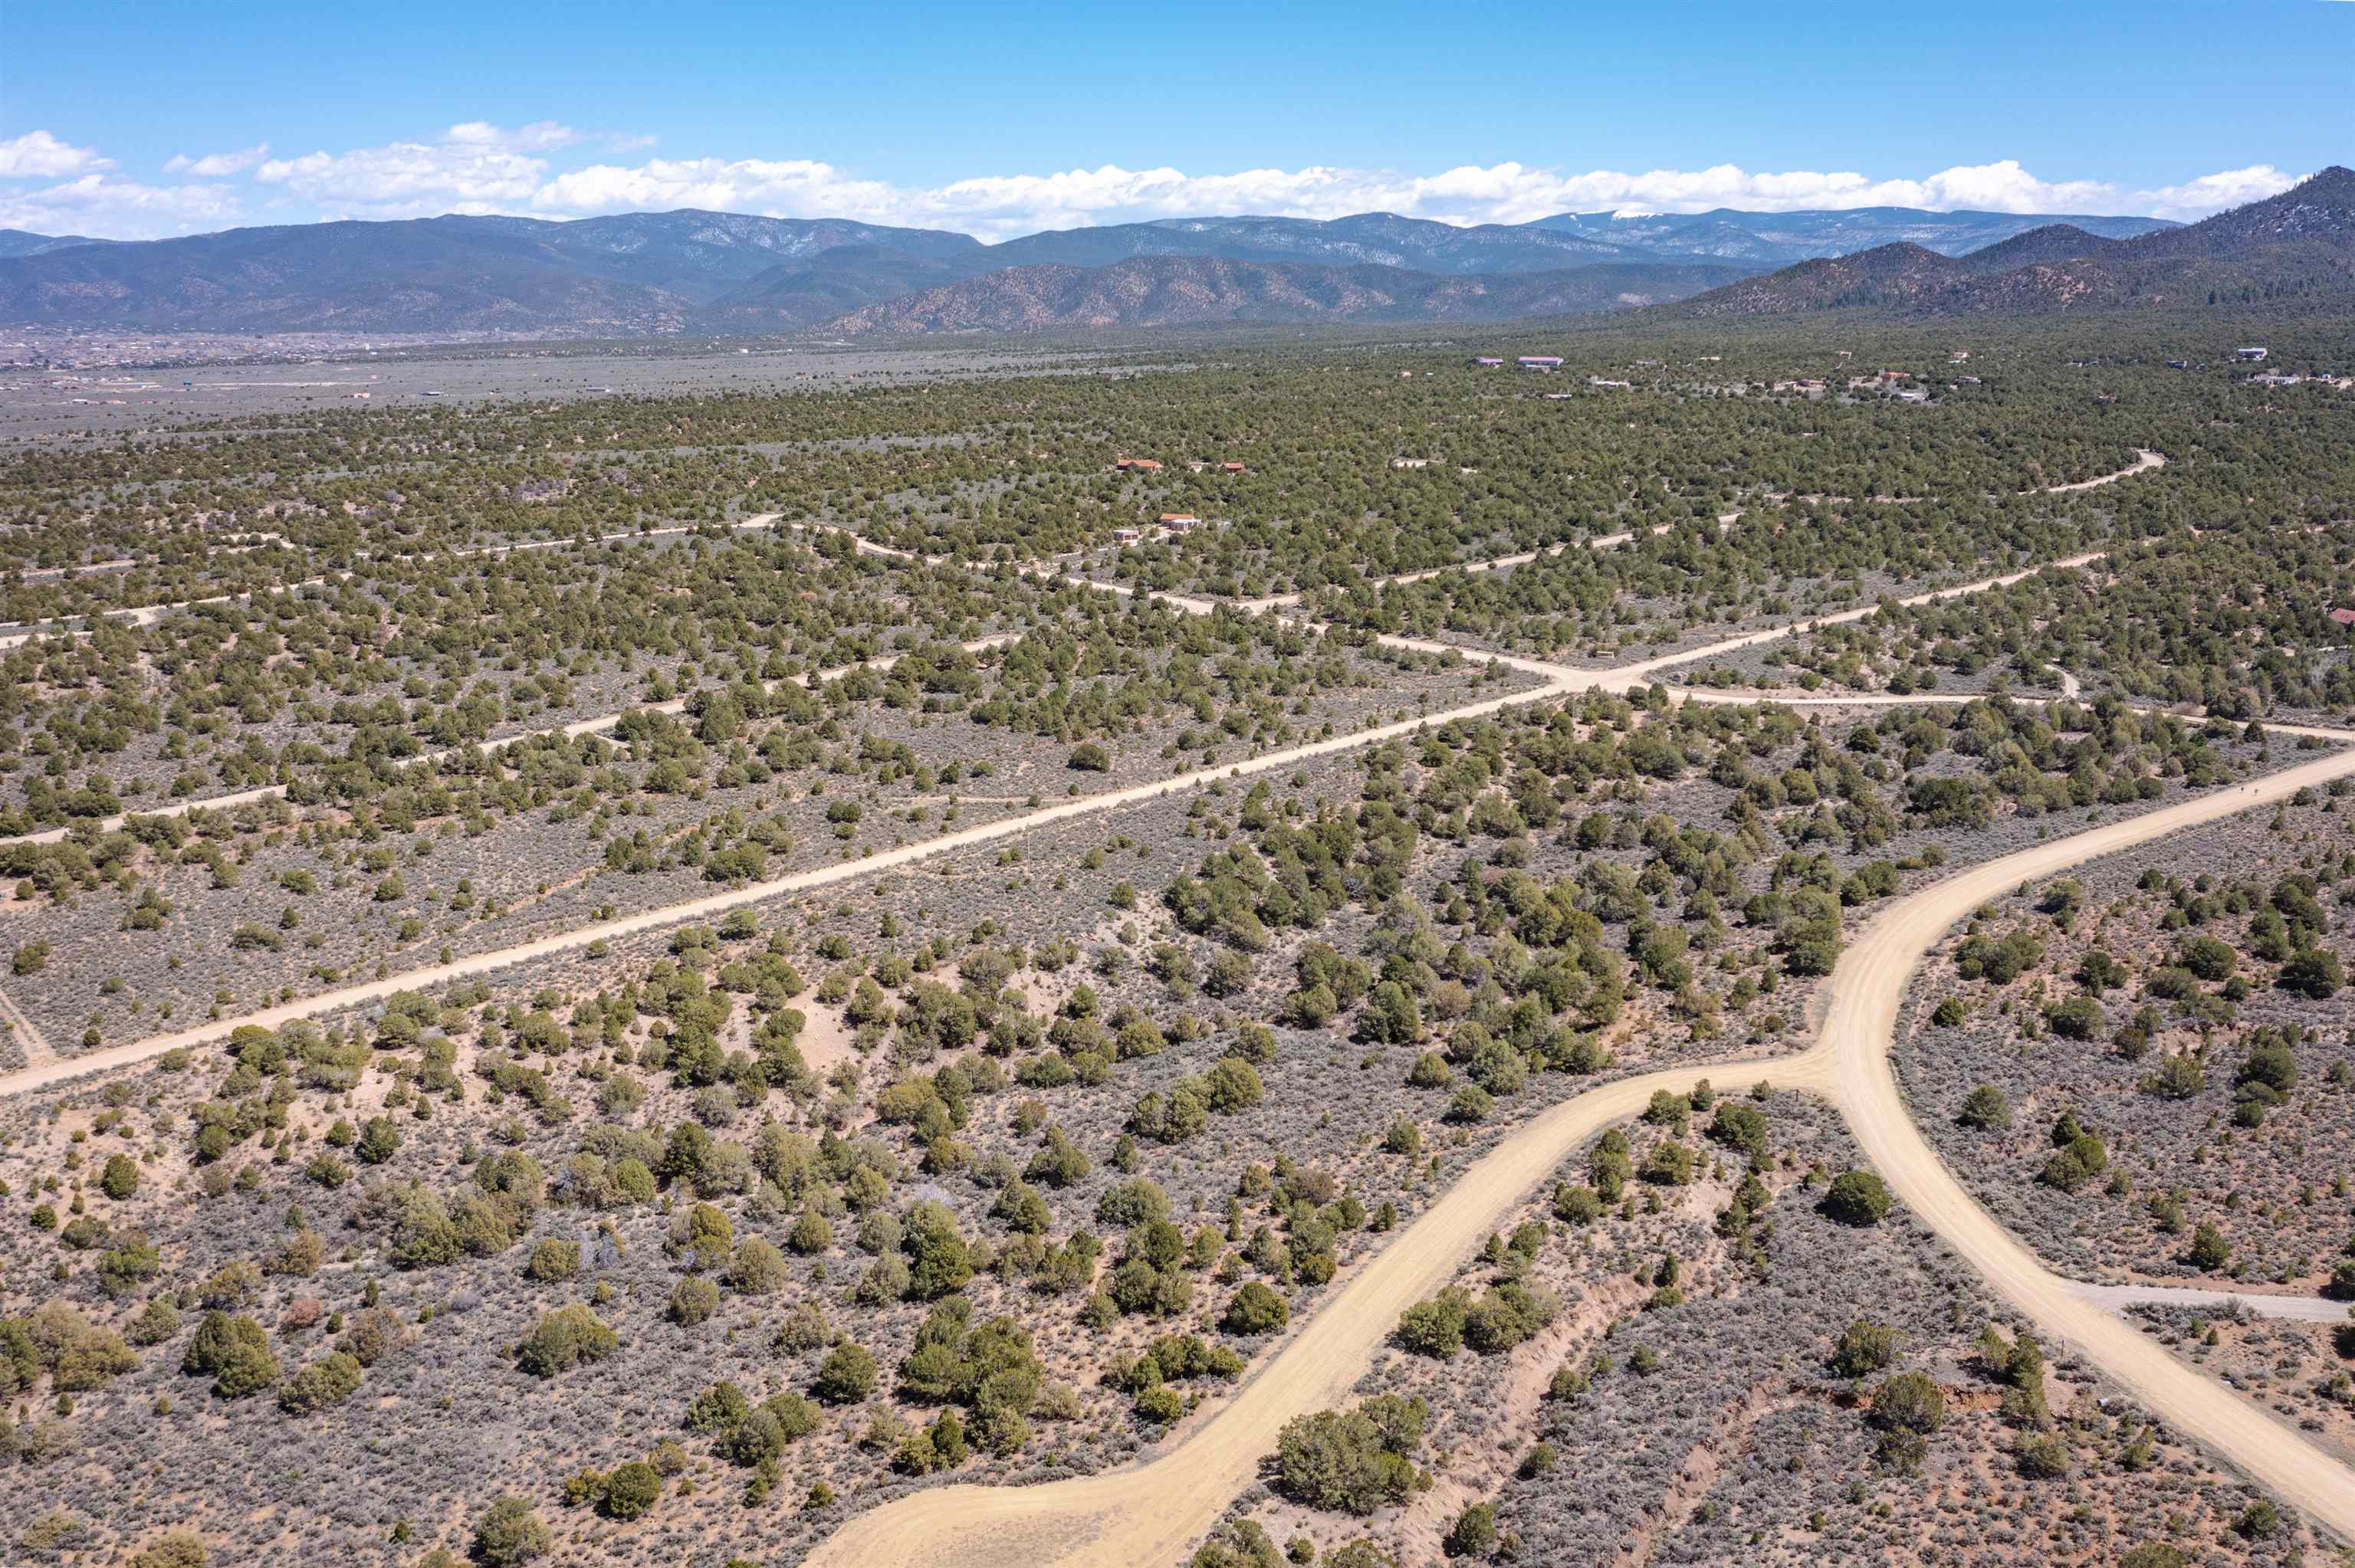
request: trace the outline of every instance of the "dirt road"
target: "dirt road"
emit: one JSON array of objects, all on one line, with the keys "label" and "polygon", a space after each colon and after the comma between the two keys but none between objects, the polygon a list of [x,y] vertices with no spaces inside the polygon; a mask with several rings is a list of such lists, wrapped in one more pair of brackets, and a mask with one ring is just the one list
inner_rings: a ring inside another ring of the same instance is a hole
[{"label": "dirt road", "polygon": [[[1445,1283],[1474,1246],[1601,1127],[1641,1112],[1657,1088],[1684,1089],[1713,1070],[1704,1065],[1621,1080],[1553,1107],[1504,1140],[1380,1253],[1357,1269],[1289,1343],[1223,1407],[1145,1465],[1069,1482],[1016,1489],[959,1486],[923,1491],[854,1519],[808,1559],[811,1568],[879,1568],[911,1563],[975,1568],[1039,1564],[1128,1565],[1177,1563],[1257,1474],[1286,1420],[1343,1401],[1402,1310]],[[2053,1276],[1966,1193],[1910,1119],[1888,1061],[1897,1009],[1921,958],[1977,906],[2029,881],[2173,832],[2285,799],[2300,788],[2355,773],[2352,749],[1968,869],[1907,897],[1874,922],[1842,957],[1829,983],[1830,1004],[1818,1043],[1795,1056],[1713,1071],[1824,1095],[1843,1110],[1867,1158],[1903,1201],[2055,1343],[2067,1342],[2150,1409],[2322,1525],[2355,1540],[2355,1475],[2270,1413],[2186,1366],[2099,1301],[2095,1288]]]},{"label": "dirt road", "polygon": [[[1338,1292],[1234,1397],[1156,1458],[1139,1467],[1067,1482],[1024,1488],[952,1487],[924,1491],[854,1519],[807,1560],[809,1568],[891,1568],[907,1563],[1007,1568],[1050,1564],[1160,1565],[1178,1563],[1238,1494],[1252,1483],[1285,1421],[1342,1402],[1406,1307],[1435,1292],[1508,1211],[1548,1178],[1563,1156],[1609,1123],[1641,1113],[1657,1089],[1689,1090],[1709,1069],[1685,1068],[1622,1080],[1554,1107],[1505,1139],[1379,1253],[1344,1277]],[[1828,1058],[1813,1052],[1742,1069],[1743,1079],[1828,1092]]]},{"label": "dirt road", "polygon": [[1816,1053],[1829,1058],[1834,1095],[1868,1160],[1905,1203],[2051,1340],[2067,1342],[2147,1407],[2342,1539],[2355,1541],[2355,1474],[2264,1407],[2195,1371],[2073,1283],[2055,1276],[1966,1193],[1913,1123],[1895,1082],[1889,1053],[1900,1002],[1924,954],[1975,907],[2021,885],[2157,838],[2288,798],[2299,789],[2355,774],[2355,749],[2340,752],[1963,871],[1903,900],[1870,926],[1843,955],[1830,980],[1830,1002]]},{"label": "dirt road", "polygon": [[2082,482],[2045,486],[2048,494],[2086,491],[2112,483],[2121,480],[2164,465],[2167,460],[2161,452],[2147,449],[2137,449],[2137,461],[2127,467]]},{"label": "dirt road", "polygon": [[591,943],[709,918],[766,899],[878,874],[1023,833],[1065,820],[1105,812],[1228,779],[1290,768],[1303,761],[1401,737],[1451,720],[1474,718],[1563,694],[1570,688],[1556,683],[1516,691],[1436,712],[1124,789],[1078,798],[997,821],[969,827],[861,858],[741,886],[456,960],[407,970],[383,979],[324,991],[283,1004],[0,1075],[0,1095],[24,1093],[92,1073],[146,1061],[166,1051],[225,1039],[236,1026],[249,1024],[273,1029],[301,1019],[383,1001],[399,991],[430,988],[583,948]]}]

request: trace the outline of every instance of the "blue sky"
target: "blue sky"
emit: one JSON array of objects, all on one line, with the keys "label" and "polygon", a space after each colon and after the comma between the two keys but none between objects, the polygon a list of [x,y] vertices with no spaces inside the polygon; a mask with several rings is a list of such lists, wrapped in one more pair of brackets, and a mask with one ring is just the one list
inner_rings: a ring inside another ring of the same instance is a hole
[{"label": "blue sky", "polygon": [[496,210],[554,217],[681,205],[954,228],[995,239],[1044,227],[1239,210],[1327,217],[1377,207],[1453,221],[1519,221],[1564,209],[1899,205],[2197,215],[2268,193],[2355,149],[2346,89],[2355,75],[2355,4],[2263,0],[2241,5],[1713,6],[1544,6],[1197,5],[1156,12],[1075,6],[805,8],[709,4],[331,7],[261,3],[210,9],[121,0],[106,6],[14,6],[0,59],[0,226],[141,238],[252,223]]}]

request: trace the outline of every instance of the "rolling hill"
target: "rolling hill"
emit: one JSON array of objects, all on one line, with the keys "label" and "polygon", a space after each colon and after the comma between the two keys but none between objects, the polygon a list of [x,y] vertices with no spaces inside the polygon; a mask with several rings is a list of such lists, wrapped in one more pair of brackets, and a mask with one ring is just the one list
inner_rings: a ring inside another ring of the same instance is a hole
[{"label": "rolling hill", "polygon": [[[715,332],[775,332],[816,325],[875,303],[973,276],[977,258],[915,256],[883,245],[837,246],[805,260],[777,263],[700,312],[698,325]],[[990,253],[976,245],[980,258]]]}]

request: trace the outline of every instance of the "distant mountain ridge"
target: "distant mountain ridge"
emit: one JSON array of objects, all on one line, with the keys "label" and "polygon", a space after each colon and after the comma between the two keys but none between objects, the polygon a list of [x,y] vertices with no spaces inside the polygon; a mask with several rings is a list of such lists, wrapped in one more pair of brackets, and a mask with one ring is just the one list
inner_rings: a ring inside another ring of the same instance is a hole
[{"label": "distant mountain ridge", "polygon": [[80,246],[118,244],[123,242],[80,236],[48,236],[11,228],[0,228],[0,259],[38,255]]},{"label": "distant mountain ridge", "polygon": [[1721,265],[1670,266],[1655,263],[1606,263],[1540,272],[1446,275],[1373,264],[1337,267],[1185,256],[1142,256],[1092,268],[1050,263],[1002,270],[869,306],[828,323],[826,331],[847,336],[962,331],[1007,333],[1056,329],[1163,327],[1261,323],[1472,321],[1630,308],[1691,294],[1725,281],[1740,269]]},{"label": "distant mountain ridge", "polygon": [[50,324],[133,326],[151,330],[567,331],[635,333],[683,330],[707,306],[781,264],[806,263],[837,248],[862,247],[927,259],[986,253],[970,236],[828,219],[783,219],[686,210],[557,222],[519,217],[456,216],[392,222],[351,221],[261,228],[144,243],[89,243],[0,258],[0,320]]},{"label": "distant mountain ridge", "polygon": [[1646,250],[1657,260],[1705,259],[1781,264],[1871,249],[1903,240],[1950,256],[1975,251],[2040,227],[2064,223],[2105,238],[2128,238],[2177,227],[2169,221],[2151,217],[2010,214],[1969,210],[1944,212],[1879,207],[1763,213],[1721,208],[1693,215],[1566,214],[1537,220],[1531,227]]},{"label": "distant mountain ridge", "polygon": [[1562,214],[1525,224],[1460,227],[1377,212],[1324,220],[1261,217],[1182,218],[1047,232],[986,247],[964,234],[828,219],[773,218],[687,209],[564,221],[491,216],[249,228],[163,241],[109,243],[0,231],[0,322],[160,330],[501,331],[555,334],[1019,331],[1082,323],[1125,326],[1232,321],[1449,320],[1649,307],[1681,315],[1750,314],[1863,305],[1911,313],[2080,308],[2216,289],[2335,288],[2344,276],[2346,170],[2329,170],[2286,196],[2186,227],[2146,217],[2073,217],[1890,208],[1674,215]]},{"label": "distant mountain ridge", "polygon": [[1811,260],[1660,308],[1665,315],[1702,318],[1798,313],[1869,306],[1912,316],[2022,313],[2205,300],[2211,293],[2235,297],[2355,291],[2355,172],[2334,164],[2283,193],[2187,226],[2122,238],[2106,238],[2071,224],[2048,224],[1956,258],[1901,241],[1836,258]]}]

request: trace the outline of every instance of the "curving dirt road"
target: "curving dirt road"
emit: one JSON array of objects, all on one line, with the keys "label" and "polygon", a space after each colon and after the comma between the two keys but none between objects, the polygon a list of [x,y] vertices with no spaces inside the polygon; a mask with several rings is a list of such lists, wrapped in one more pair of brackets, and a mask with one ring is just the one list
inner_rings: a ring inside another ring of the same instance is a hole
[{"label": "curving dirt road", "polygon": [[2275,773],[1970,868],[1908,897],[1870,925],[1841,959],[1830,980],[1830,1003],[1817,1047],[1831,1063],[1834,1096],[1868,1160],[1903,1202],[2004,1296],[2055,1340],[2065,1340],[2147,1408],[2343,1539],[2355,1540],[2355,1474],[2271,1413],[2192,1369],[2106,1308],[2095,1290],[2054,1275],[1967,1194],[1913,1125],[1897,1086],[1889,1054],[1900,1002],[1923,955],[1977,906],[2021,885],[2167,834],[2286,799],[2299,789],[2355,774],[2355,750],[2343,750]]},{"label": "curving dirt road", "polygon": [[2154,450],[2137,448],[2137,461],[2123,469],[2080,482],[2044,486],[2045,493],[2060,493],[2092,490],[2164,465],[2168,460],[2163,454]]},{"label": "curving dirt road", "polygon": [[[1301,1331],[1220,1409],[1156,1458],[1135,1467],[1035,1488],[956,1486],[925,1490],[853,1519],[806,1560],[808,1568],[892,1568],[905,1563],[954,1564],[958,1568],[1028,1568],[1032,1564],[1159,1565],[1178,1563],[1237,1495],[1253,1483],[1283,1425],[1293,1417],[1342,1403],[1405,1308],[1436,1291],[1507,1212],[1548,1178],[1565,1155],[1609,1123],[1640,1114],[1657,1089],[1687,1090],[1710,1069],[1694,1066],[1619,1080],[1550,1108],[1506,1139],[1380,1252],[1357,1267]],[[1829,1092],[1828,1059],[1819,1051],[1741,1067],[1744,1081]]]},{"label": "curving dirt road", "polygon": [[2071,1287],[2081,1298],[2104,1310],[2115,1313],[2138,1303],[2192,1308],[2222,1312],[2239,1309],[2253,1315],[2286,1320],[2338,1324],[2348,1320],[2349,1304],[2317,1296],[2279,1295],[2137,1283],[2100,1284],[2070,1281]]},{"label": "curving dirt road", "polygon": [[1970,868],[1907,897],[1872,923],[1842,957],[1828,984],[1829,1007],[1817,1044],[1781,1060],[1679,1068],[1613,1083],[1550,1108],[1503,1141],[1379,1254],[1357,1269],[1285,1347],[1222,1408],[1156,1457],[1138,1467],[1048,1486],[1018,1489],[958,1486],[922,1491],[854,1519],[807,1560],[813,1568],[877,1568],[911,1563],[1011,1568],[1018,1564],[1132,1564],[1178,1562],[1256,1475],[1284,1422],[1343,1401],[1404,1308],[1444,1285],[1471,1249],[1602,1126],[1640,1113],[1657,1088],[1682,1089],[1711,1073],[1822,1094],[1843,1110],[1867,1159],[1905,1202],[2051,1340],[2069,1343],[2155,1414],[2259,1481],[2319,1525],[2355,1540],[2355,1475],[2272,1414],[2190,1368],[2106,1308],[2099,1289],[2054,1276],[1967,1195],[1911,1120],[1888,1061],[1898,1006],[1923,956],[1977,906],[2021,884],[2187,828],[2285,799],[2300,788],[2355,773],[2353,749]]}]

